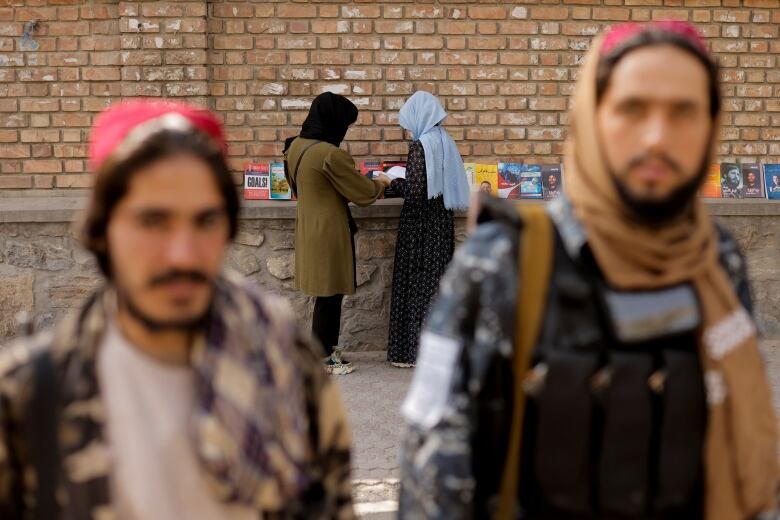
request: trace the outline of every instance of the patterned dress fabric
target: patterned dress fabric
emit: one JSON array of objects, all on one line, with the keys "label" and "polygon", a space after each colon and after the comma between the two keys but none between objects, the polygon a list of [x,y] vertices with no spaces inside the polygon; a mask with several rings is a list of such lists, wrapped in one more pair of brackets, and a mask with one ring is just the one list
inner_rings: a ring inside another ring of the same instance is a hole
[{"label": "patterned dress fabric", "polygon": [[420,141],[415,141],[410,144],[407,160],[406,179],[395,179],[390,186],[405,198],[400,218],[394,265],[388,349],[388,361],[403,364],[415,364],[419,335],[433,297],[437,292],[439,281],[452,257],[454,249],[454,212],[445,208],[442,195],[428,200],[424,150]]}]

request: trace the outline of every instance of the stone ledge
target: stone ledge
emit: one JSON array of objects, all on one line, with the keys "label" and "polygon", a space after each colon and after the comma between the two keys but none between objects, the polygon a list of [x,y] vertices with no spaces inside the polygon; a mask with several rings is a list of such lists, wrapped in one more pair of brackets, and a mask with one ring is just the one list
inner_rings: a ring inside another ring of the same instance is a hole
[{"label": "stone ledge", "polygon": [[[87,198],[83,196],[0,196],[0,223],[51,222],[71,222],[79,220],[81,212],[86,208]],[[744,200],[706,200],[705,203],[713,216],[780,216],[780,201],[758,200]],[[241,219],[252,220],[290,220],[295,218],[296,201],[242,201]],[[358,219],[399,218],[403,199],[385,199],[365,208],[352,206],[353,216]],[[465,216],[460,212],[459,217]]]}]

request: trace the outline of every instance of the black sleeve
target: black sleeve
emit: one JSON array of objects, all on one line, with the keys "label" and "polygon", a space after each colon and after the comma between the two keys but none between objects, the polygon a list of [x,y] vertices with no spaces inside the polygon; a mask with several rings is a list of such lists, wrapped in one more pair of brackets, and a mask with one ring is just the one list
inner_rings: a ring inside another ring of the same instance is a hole
[{"label": "black sleeve", "polygon": [[420,141],[415,141],[410,143],[409,150],[407,157],[406,179],[397,179],[392,182],[391,187],[399,192],[405,199],[422,200],[427,199],[427,182],[424,149]]}]

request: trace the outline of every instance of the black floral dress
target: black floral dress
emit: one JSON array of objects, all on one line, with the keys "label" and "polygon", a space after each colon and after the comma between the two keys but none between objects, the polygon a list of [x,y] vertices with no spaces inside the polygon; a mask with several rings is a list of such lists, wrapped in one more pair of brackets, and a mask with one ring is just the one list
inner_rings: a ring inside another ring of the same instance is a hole
[{"label": "black floral dress", "polygon": [[388,348],[388,360],[393,363],[414,364],[416,360],[418,341],[422,325],[438,287],[439,281],[452,257],[454,249],[454,212],[445,208],[442,195],[428,200],[424,150],[420,141],[415,141],[410,144],[407,160],[406,179],[395,179],[390,186],[405,198],[400,217],[394,264]]}]

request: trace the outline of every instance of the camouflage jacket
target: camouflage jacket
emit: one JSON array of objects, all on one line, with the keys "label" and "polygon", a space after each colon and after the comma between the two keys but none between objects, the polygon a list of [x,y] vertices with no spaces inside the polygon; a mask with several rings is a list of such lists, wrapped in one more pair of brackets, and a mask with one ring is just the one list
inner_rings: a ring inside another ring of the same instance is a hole
[{"label": "camouflage jacket", "polygon": [[[17,340],[0,350],[0,519],[33,518],[37,491],[34,439],[30,432],[35,375],[40,357],[48,353],[58,382],[58,422],[55,428],[60,462],[57,477],[56,500],[61,518],[107,520],[116,517],[110,494],[110,447],[104,432],[105,413],[96,372],[96,355],[112,309],[109,287],[102,287],[76,312],[53,330]],[[254,403],[242,411],[240,431],[246,432],[238,441],[263,439],[263,429],[277,429],[275,438],[285,443],[292,435],[284,427],[301,428],[301,452],[306,454],[304,490],[278,506],[257,505],[258,517],[274,519],[354,519],[351,497],[350,459],[350,433],[337,387],[322,369],[318,345],[294,323],[292,312],[280,298],[262,294],[249,284],[229,274],[217,281],[218,290],[232,294],[238,304],[222,314],[260,317],[267,335],[251,343],[258,346],[260,356],[268,355],[268,343],[276,342],[290,373],[299,380],[301,410],[306,417],[293,418],[282,426],[272,421],[268,406],[274,406],[257,397],[264,385],[282,386],[260,361],[237,363],[231,358],[231,377],[222,379],[217,385],[235,385],[227,393],[242,393],[242,401]],[[218,367],[229,354],[203,345],[209,342],[195,340],[191,359],[204,358],[207,366]],[[267,504],[279,499],[274,487],[264,486],[256,490],[264,497],[248,497],[252,504]],[[231,500],[217,482],[209,481],[218,499]],[[214,439],[196,439],[196,449],[202,452],[205,442],[214,453]],[[215,327],[221,335],[236,318],[227,318]],[[202,394],[212,397],[225,389],[207,388]],[[213,323],[219,313],[217,301],[211,314]],[[278,453],[288,446],[269,446]],[[240,472],[245,475],[252,470],[243,465]],[[249,350],[240,341],[236,350]],[[202,415],[214,422],[207,409]],[[276,334],[283,329],[290,334]]]},{"label": "camouflage jacket", "polygon": [[[503,458],[495,453],[505,453],[506,447],[491,442],[483,446],[484,439],[507,439],[507,432],[487,435],[484,430],[508,429],[508,422],[497,425],[484,421],[485,416],[509,417],[511,413],[512,364],[516,311],[518,252],[522,224],[513,206],[506,201],[483,199],[483,208],[478,217],[480,224],[456,253],[441,282],[439,293],[428,317],[421,339],[421,354],[425,348],[426,332],[438,341],[445,341],[456,353],[448,360],[451,365],[447,385],[438,401],[431,399],[427,406],[440,408],[436,414],[417,412],[418,418],[411,417],[404,406],[408,425],[402,443],[400,517],[406,519],[429,519],[452,520],[488,517],[497,501],[503,468],[492,463]],[[586,233],[573,214],[570,204],[563,198],[548,205],[548,210],[568,255],[577,255],[587,243]],[[720,259],[731,278],[744,305],[751,311],[749,288],[743,259],[735,242],[721,230]],[[500,385],[509,391],[501,394],[491,393]],[[502,381],[494,381],[497,375],[507,377]],[[418,358],[418,371],[425,369]]]}]

